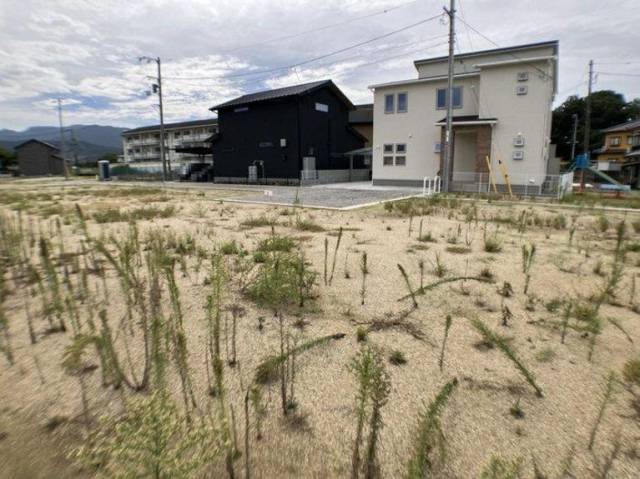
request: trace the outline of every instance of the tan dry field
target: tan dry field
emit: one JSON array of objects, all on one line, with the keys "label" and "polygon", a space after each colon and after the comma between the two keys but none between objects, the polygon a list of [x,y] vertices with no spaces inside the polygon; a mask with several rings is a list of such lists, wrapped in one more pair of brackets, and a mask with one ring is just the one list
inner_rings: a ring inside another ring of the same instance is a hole
[{"label": "tan dry field", "polygon": [[[399,208],[376,207],[344,212],[225,203],[219,199],[240,194],[231,191],[181,192],[111,186],[42,188],[38,183],[1,188],[3,226],[21,210],[23,224],[50,237],[54,253],[59,241],[54,219],[61,218],[65,252],[78,251],[83,234],[73,206],[81,205],[93,238],[103,234],[124,238],[129,227],[126,222],[95,223],[94,214],[173,207],[165,216],[136,221],[141,239],[161,235],[193,238],[198,248],[207,252],[233,239],[248,253],[244,261],[234,254],[223,257],[231,276],[225,290],[225,305],[241,304],[247,314],[238,320],[236,367],[224,367],[228,403],[235,411],[240,453],[244,444],[243,390],[251,381],[258,363],[279,351],[278,323],[269,310],[259,308],[240,291],[262,265],[242,273],[260,241],[274,234],[293,238],[313,270],[319,273],[313,291],[316,298],[302,309],[290,308],[284,315],[288,330],[301,341],[342,332],[345,337],[302,353],[296,358],[295,409],[286,420],[281,412],[278,384],[265,387],[266,412],[263,440],[255,441],[255,418],[251,416],[251,473],[256,478],[349,477],[355,429],[356,380],[347,367],[362,345],[355,339],[357,326],[372,327],[365,342],[382,350],[391,383],[390,397],[382,409],[383,422],[378,451],[381,478],[404,478],[415,441],[418,416],[446,382],[458,378],[458,384],[442,414],[441,423],[447,446],[446,465],[433,477],[478,478],[494,456],[521,461],[521,477],[534,477],[534,461],[547,478],[560,477],[567,457],[572,458],[572,477],[640,478],[640,414],[637,391],[617,384],[613,400],[606,408],[591,452],[586,448],[601,405],[606,378],[611,371],[619,375],[626,361],[639,357],[640,321],[631,281],[639,273],[640,252],[627,251],[623,278],[615,297],[601,306],[602,327],[589,362],[590,334],[570,328],[561,345],[559,301],[577,300],[582,304],[601,291],[605,279],[594,272],[600,262],[605,275],[610,271],[616,240],[615,224],[624,216],[607,214],[610,226],[604,233],[599,228],[601,213],[534,206],[507,207],[460,201],[432,203],[411,219]],[[6,272],[8,294],[3,306],[7,318],[15,365],[0,357],[0,477],[93,477],[96,472],[80,468],[67,457],[67,452],[85,441],[79,382],[61,367],[65,347],[71,343],[72,332],[48,334],[39,296],[28,298],[29,288]],[[186,254],[187,275],[177,270],[191,374],[200,410],[216,402],[207,395],[205,310],[210,262]],[[102,386],[98,367],[85,374],[91,418],[122,413],[126,399],[144,394]],[[540,398],[500,350],[482,347],[481,337],[470,322],[477,318],[509,341],[542,388],[545,396]],[[486,267],[494,274],[494,282],[460,281],[443,284],[417,297],[418,307],[412,310],[410,299],[399,301],[408,291],[397,265],[405,267],[414,290],[420,284],[419,261],[424,260],[424,285],[441,280],[434,273],[437,255],[447,271],[444,277],[477,276]],[[106,261],[109,303],[103,306],[115,331],[126,309],[115,270]],[[522,245],[537,245],[528,297],[523,294]],[[329,242],[329,272],[340,226],[344,230],[331,285],[323,285],[325,237]],[[446,315],[453,316],[442,373],[438,366]],[[224,477],[223,457],[195,477]],[[627,244],[637,244],[640,236],[632,226],[640,215],[627,215]],[[361,258],[364,251],[368,258],[365,304],[361,305]],[[177,404],[182,405],[180,380],[172,369],[168,380]],[[492,254],[484,251],[484,234],[497,237],[503,249]],[[37,332],[37,344],[30,344],[25,307],[27,301]],[[242,222],[265,215],[278,223],[273,226],[247,227]],[[322,226],[324,231],[299,231],[295,219],[305,219]],[[395,365],[385,359],[396,349],[405,355],[407,364]],[[518,232],[518,218],[524,209],[531,224]],[[104,297],[97,275],[89,275],[90,287]],[[499,292],[506,281],[512,285],[514,295],[505,298]],[[525,417],[518,419],[509,412],[518,400]],[[82,322],[97,311],[80,304]],[[235,462],[236,477],[243,477],[244,456]],[[423,236],[430,232],[435,242],[417,241],[421,221]],[[502,326],[504,305],[513,313],[506,326]],[[86,357],[87,364],[100,365],[93,350]],[[133,361],[139,369],[142,352],[133,348]],[[168,315],[170,307],[165,287],[162,304]],[[77,283],[80,275],[71,273],[72,282]],[[580,326],[580,320],[571,318],[571,325]],[[476,207],[477,219],[468,220]],[[36,247],[32,259],[39,265]],[[468,246],[469,252],[451,250]]]}]

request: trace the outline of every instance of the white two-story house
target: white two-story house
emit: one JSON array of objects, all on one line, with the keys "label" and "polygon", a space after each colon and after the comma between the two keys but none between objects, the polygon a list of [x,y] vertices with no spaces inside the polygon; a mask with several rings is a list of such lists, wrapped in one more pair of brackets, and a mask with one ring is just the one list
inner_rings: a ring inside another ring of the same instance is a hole
[{"label": "white two-story house", "polygon": [[[474,191],[480,181],[487,187],[490,168],[496,184],[506,183],[497,162],[501,162],[515,190],[519,185],[544,185],[549,170],[551,129],[552,105],[557,87],[558,41],[546,42],[454,55],[453,124],[453,150],[450,183],[451,190]],[[424,178],[437,176],[443,171],[444,140],[447,98],[448,56],[414,61],[418,75],[416,79],[374,85],[374,117],[372,178],[375,185],[421,186]]]}]

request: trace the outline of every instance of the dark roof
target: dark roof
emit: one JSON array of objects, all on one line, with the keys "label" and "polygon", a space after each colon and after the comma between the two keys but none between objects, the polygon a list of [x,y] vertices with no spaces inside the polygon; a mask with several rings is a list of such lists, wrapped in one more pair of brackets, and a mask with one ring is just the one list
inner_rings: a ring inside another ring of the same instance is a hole
[{"label": "dark roof", "polygon": [[[498,48],[453,55],[455,60],[459,60],[487,54],[502,53],[507,53],[531,49],[546,46],[554,46],[557,50],[558,42],[556,39],[551,41],[540,42],[507,47]],[[448,56],[443,56],[418,60],[414,61],[414,65],[443,61],[448,59]]]},{"label": "dark roof", "polygon": [[29,139],[15,146],[14,149],[16,150],[28,144],[33,142],[38,143],[44,145],[44,146],[56,151],[59,151],[57,147],[47,142],[41,140],[35,139]]},{"label": "dark roof", "polygon": [[602,132],[606,133],[610,132],[627,131],[631,130],[640,129],[640,119],[636,119],[625,123],[616,125],[602,130]]},{"label": "dark roof", "polygon": [[[165,123],[164,126],[165,129],[172,129],[181,128],[202,126],[217,125],[217,118],[209,118],[211,119],[196,120],[180,122],[170,123]],[[160,130],[160,125],[156,124],[127,130],[123,132],[123,135],[134,133],[138,133],[143,132]]]},{"label": "dark roof", "polygon": [[373,123],[373,104],[362,104],[358,105],[355,105],[355,109],[349,111],[349,123],[354,124]]},{"label": "dark roof", "polygon": [[241,96],[210,108],[211,111],[218,110],[234,106],[246,105],[252,103],[277,99],[293,96],[301,96],[312,92],[321,88],[328,87],[350,107],[348,108],[353,108],[353,104],[349,100],[333,82],[332,80],[323,80],[314,82],[297,85],[252,93]]},{"label": "dark roof", "polygon": [[[481,118],[477,115],[465,115],[455,116],[455,114],[452,118],[452,123],[479,122],[493,122],[497,121],[497,118]],[[446,116],[436,123],[446,123]]]}]

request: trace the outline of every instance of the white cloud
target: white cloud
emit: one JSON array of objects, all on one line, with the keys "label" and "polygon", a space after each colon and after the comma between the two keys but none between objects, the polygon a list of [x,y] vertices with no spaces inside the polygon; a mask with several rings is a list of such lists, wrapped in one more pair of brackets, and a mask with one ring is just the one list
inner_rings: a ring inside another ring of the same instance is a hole
[{"label": "white cloud", "polygon": [[[133,126],[157,121],[157,98],[145,96],[155,73],[155,64],[138,64],[137,56],[162,56],[166,115],[168,121],[207,117],[212,105],[246,92],[331,77],[355,103],[371,101],[370,84],[415,77],[412,60],[446,53],[446,27],[437,20],[370,44],[296,68],[266,74],[262,71],[312,58],[366,40],[441,12],[443,0],[419,0],[376,16],[371,14],[403,4],[407,0],[329,0],[320,3],[309,0],[268,1],[264,0],[136,0],[3,0],[0,5],[0,127],[21,128],[36,124],[55,124],[55,115],[49,100],[60,97],[70,102],[65,113],[66,121]],[[552,39],[560,39],[560,100],[572,93],[584,93],[585,65],[591,57],[597,62],[639,61],[636,2],[625,0],[602,2],[594,0],[521,0],[513,3],[496,0],[468,0],[458,2],[459,15],[481,32],[502,46]],[[595,87],[616,89],[631,97],[640,95],[638,78],[601,74]],[[463,51],[493,47],[490,42],[458,23],[458,47]],[[637,73],[639,64],[596,66],[599,71]],[[291,38],[271,40],[345,21],[350,23]]]}]

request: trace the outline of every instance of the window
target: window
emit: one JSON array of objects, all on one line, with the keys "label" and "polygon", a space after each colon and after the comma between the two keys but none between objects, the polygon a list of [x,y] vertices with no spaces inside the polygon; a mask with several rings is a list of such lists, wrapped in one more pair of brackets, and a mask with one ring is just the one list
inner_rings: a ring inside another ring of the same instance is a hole
[{"label": "window", "polygon": [[392,94],[389,94],[385,95],[385,113],[394,113],[394,95]]},{"label": "window", "polygon": [[[441,89],[437,89],[436,98],[436,105],[437,109],[447,109],[447,91],[446,87]],[[462,87],[453,87],[453,108],[457,109],[462,108]]]},{"label": "window", "polygon": [[630,144],[633,146],[640,146],[640,135],[633,135],[630,140]]},{"label": "window", "polygon": [[395,144],[383,144],[383,166],[406,166],[406,153],[407,149],[406,144],[402,143]]},{"label": "window", "polygon": [[618,136],[614,136],[616,137],[611,137],[609,140],[609,145],[612,146],[619,146],[620,144],[620,137]]},{"label": "window", "polygon": [[323,112],[327,112],[329,111],[329,107],[327,104],[319,103],[315,103],[315,110],[318,111]]},{"label": "window", "polygon": [[408,102],[408,95],[405,91],[405,93],[399,93],[397,96],[397,111],[398,113],[402,113],[407,112]]},{"label": "window", "polygon": [[179,138],[181,134],[180,131],[176,131],[174,134],[175,137],[178,138]]},{"label": "window", "polygon": [[249,110],[249,108],[247,107],[239,107],[234,109],[234,112],[245,112]]}]

